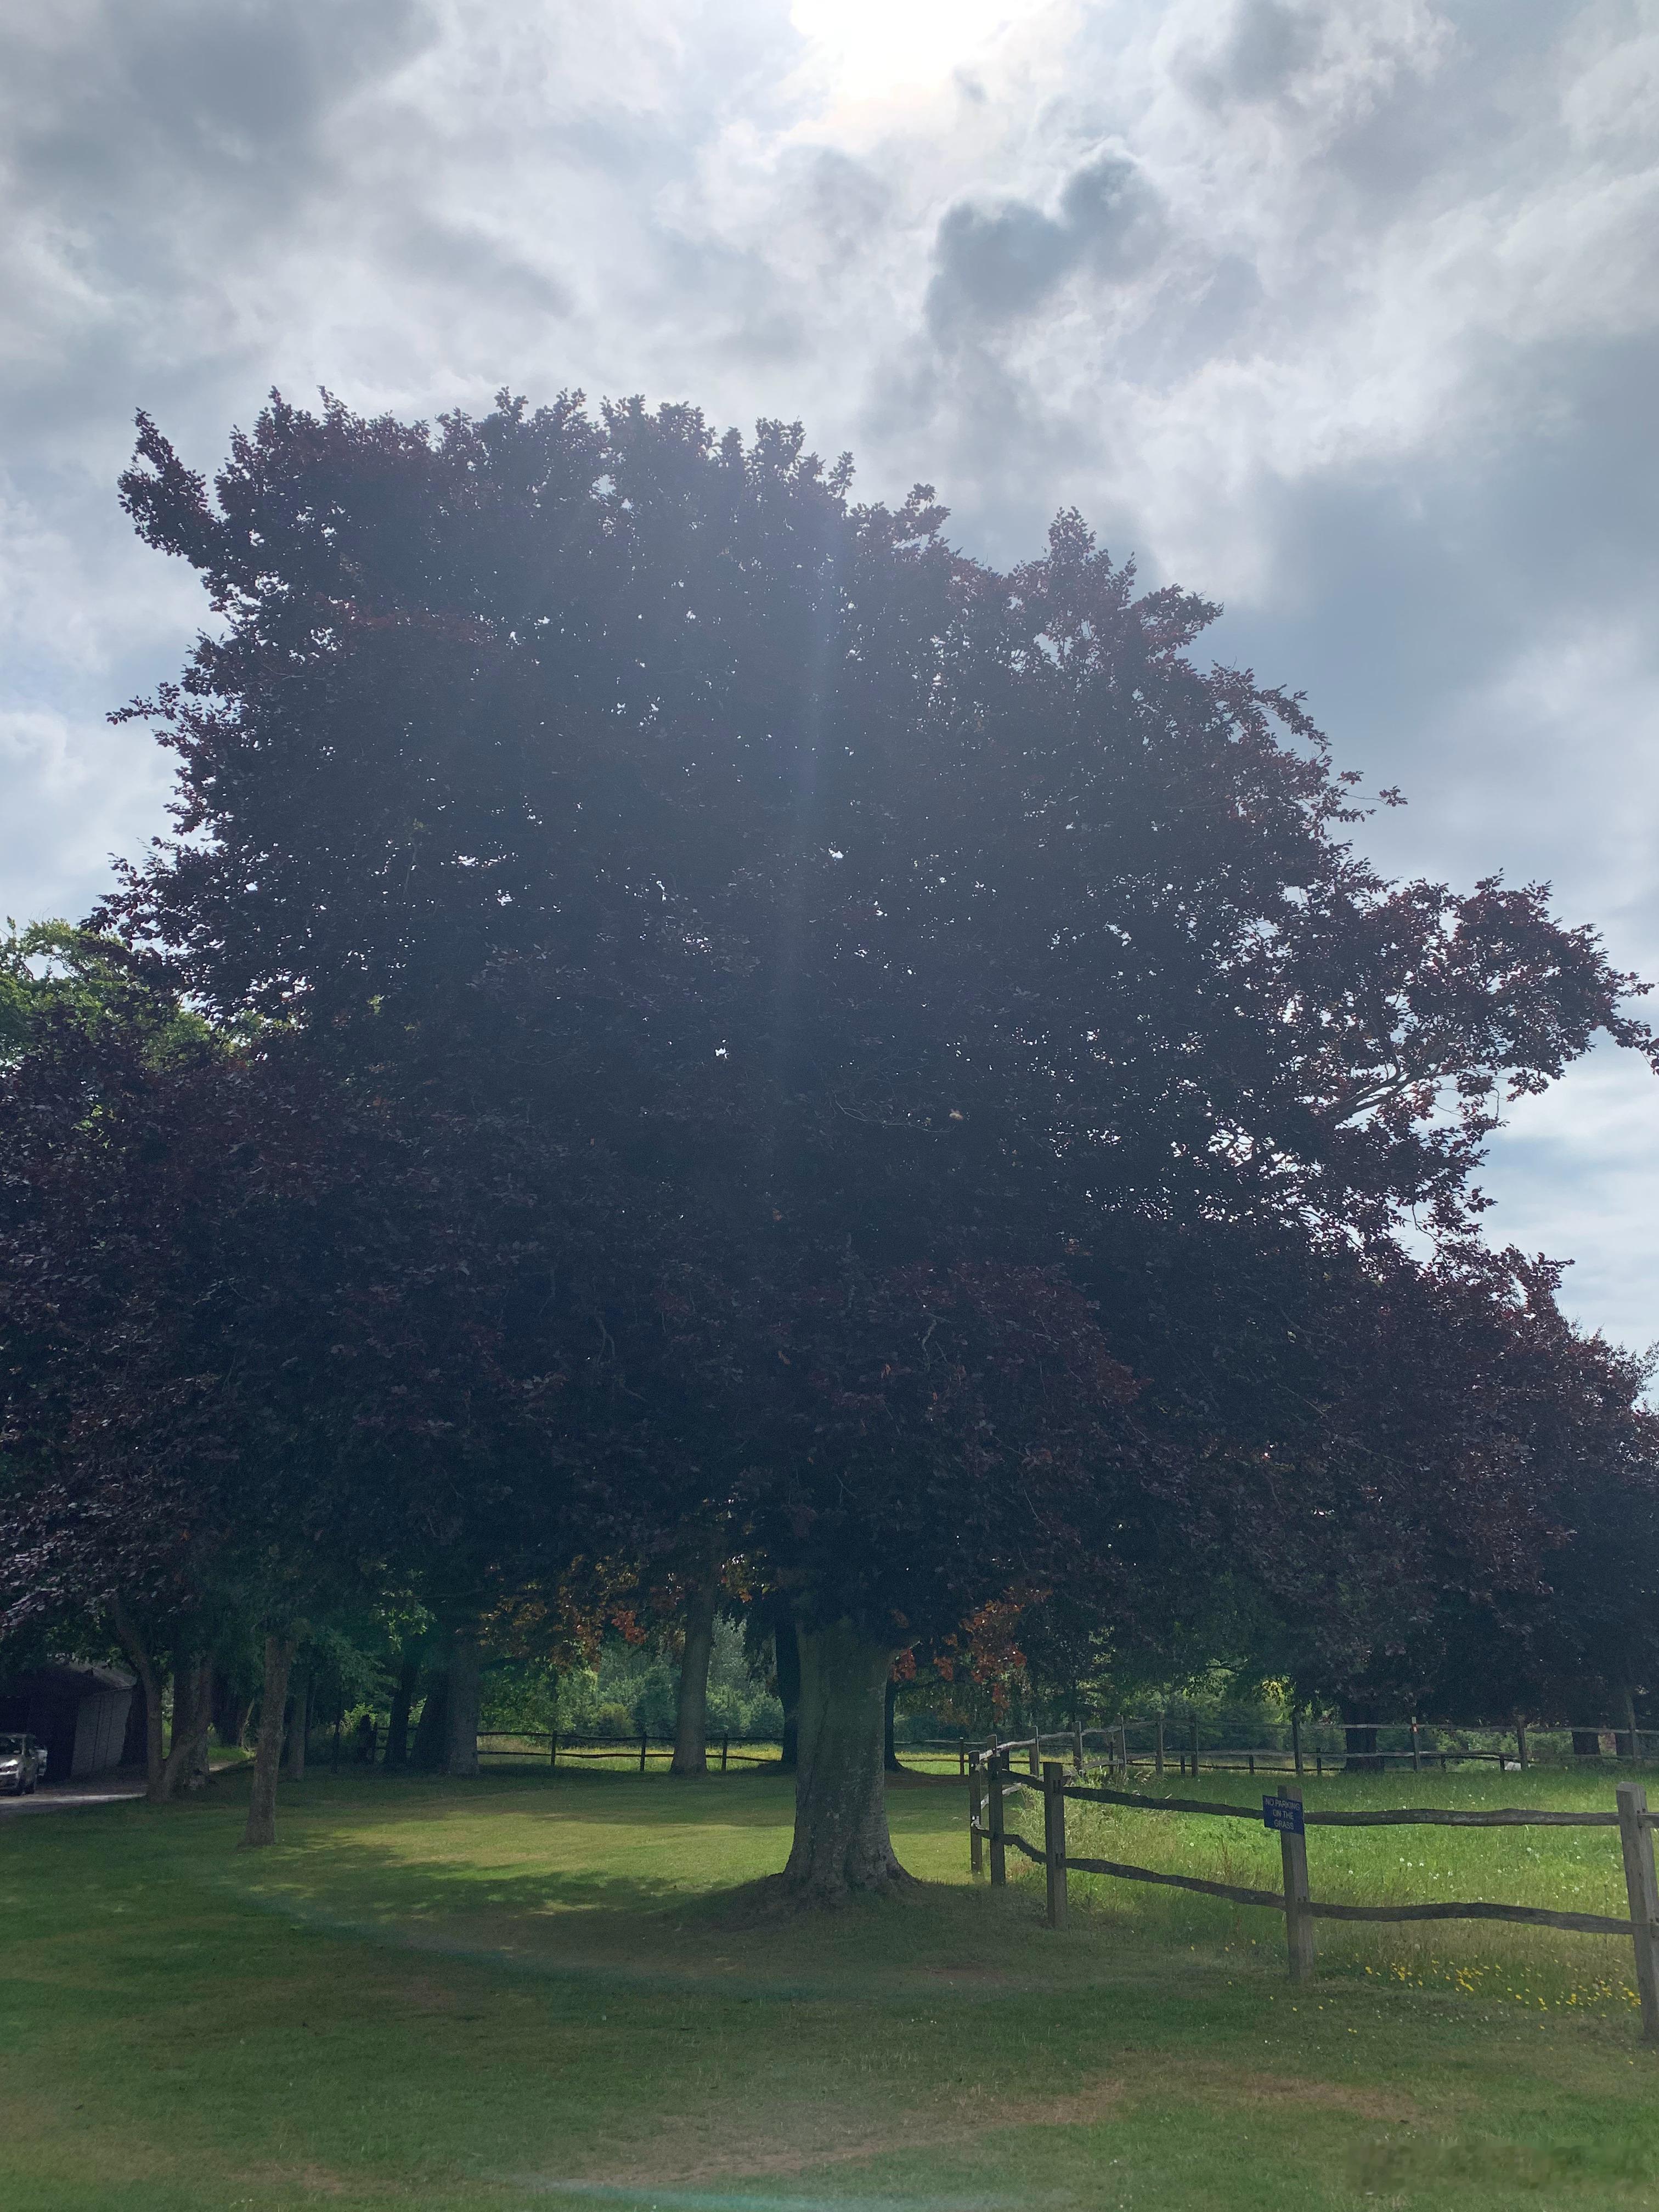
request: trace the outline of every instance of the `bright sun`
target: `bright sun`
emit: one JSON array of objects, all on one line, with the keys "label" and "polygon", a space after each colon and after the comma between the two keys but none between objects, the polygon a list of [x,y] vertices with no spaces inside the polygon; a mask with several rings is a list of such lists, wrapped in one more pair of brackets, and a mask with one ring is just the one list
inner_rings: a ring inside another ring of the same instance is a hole
[{"label": "bright sun", "polygon": [[833,97],[853,101],[879,100],[924,92],[945,81],[1006,27],[1038,12],[1048,0],[793,0],[790,15],[794,27],[812,46],[811,66],[831,82]]}]

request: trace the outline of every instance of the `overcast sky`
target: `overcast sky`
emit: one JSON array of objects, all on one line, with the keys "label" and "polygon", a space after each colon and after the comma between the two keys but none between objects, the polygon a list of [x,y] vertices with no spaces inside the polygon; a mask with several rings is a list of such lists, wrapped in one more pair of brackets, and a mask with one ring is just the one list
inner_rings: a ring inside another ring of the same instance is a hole
[{"label": "overcast sky", "polygon": [[[204,468],[271,386],[417,415],[486,404],[495,388],[692,399],[722,422],[799,416],[821,452],[854,451],[866,497],[934,482],[966,549],[1000,562],[1033,551],[1057,507],[1081,506],[1112,551],[1226,603],[1215,649],[1308,695],[1340,757],[1411,800],[1360,834],[1391,872],[1551,879],[1565,916],[1596,922],[1620,963],[1659,976],[1656,400],[1659,385],[1659,0],[0,0],[0,913],[80,915],[128,852],[161,827],[166,770],[142,736],[103,726],[106,710],[176,669],[199,615],[194,585],[133,541],[112,492],[140,404]],[[1518,1114],[1492,1159],[1492,1234],[1576,1259],[1567,1292],[1577,1313],[1633,1346],[1659,1336],[1659,1082],[1609,1053]]]}]

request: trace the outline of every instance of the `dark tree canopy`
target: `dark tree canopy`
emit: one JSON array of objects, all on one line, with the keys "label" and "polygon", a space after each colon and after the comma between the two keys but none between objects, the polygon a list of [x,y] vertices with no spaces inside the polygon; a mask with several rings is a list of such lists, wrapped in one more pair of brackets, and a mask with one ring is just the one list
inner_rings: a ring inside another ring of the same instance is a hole
[{"label": "dark tree canopy", "polygon": [[596,423],[574,398],[425,428],[273,402],[209,491],[147,422],[123,495],[147,540],[198,567],[222,623],[148,718],[179,757],[179,841],[134,871],[111,910],[128,930],[165,946],[209,1003],[376,1030],[359,1048],[455,1062],[453,1025],[488,1025],[477,1002],[501,969],[580,1097],[600,1070],[599,1115],[748,1116],[798,1153],[828,1112],[916,1139],[878,1155],[951,1149],[927,1182],[1016,1182],[1021,1241],[1036,1189],[1058,1186],[1066,1203],[1308,1212],[1374,1231],[1414,1206],[1454,1218],[1502,1097],[1550,1080],[1601,1031],[1652,1051],[1591,931],[1553,924],[1541,890],[1384,884],[1346,842],[1352,789],[1296,700],[1188,655],[1216,609],[1173,588],[1139,598],[1073,515],[1056,522],[1044,558],[1001,575],[951,552],[928,487],[896,512],[849,503],[846,465],[826,476],[793,427],[716,440],[694,410],[609,406]]}]

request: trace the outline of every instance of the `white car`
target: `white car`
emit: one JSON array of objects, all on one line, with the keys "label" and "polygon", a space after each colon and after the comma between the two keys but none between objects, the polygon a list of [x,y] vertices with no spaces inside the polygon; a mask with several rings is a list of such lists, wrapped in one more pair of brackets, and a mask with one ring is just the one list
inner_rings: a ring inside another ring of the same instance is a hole
[{"label": "white car", "polygon": [[0,1734],[0,1788],[15,1796],[34,1792],[45,1762],[40,1746],[31,1735],[7,1733]]}]

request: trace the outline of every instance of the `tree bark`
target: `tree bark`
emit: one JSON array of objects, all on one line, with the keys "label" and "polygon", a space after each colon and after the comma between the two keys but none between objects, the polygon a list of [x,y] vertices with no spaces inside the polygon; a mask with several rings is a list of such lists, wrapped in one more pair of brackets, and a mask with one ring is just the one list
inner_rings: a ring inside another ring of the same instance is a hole
[{"label": "tree bark", "polygon": [[883,1758],[884,1692],[895,1650],[890,1644],[872,1642],[847,1620],[828,1627],[798,1630],[801,1671],[799,1759],[793,1844],[781,1887],[793,1900],[810,1906],[836,1905],[857,1894],[885,1894],[910,1881],[892,1850],[885,1812]]},{"label": "tree bark", "polygon": [[215,1669],[212,1694],[213,1725],[222,1745],[227,1748],[245,1748],[252,1701],[245,1694],[235,1680],[225,1670]]},{"label": "tree bark", "polygon": [[130,1698],[119,1764],[124,1770],[146,1766],[148,1729],[147,1704],[142,1682],[137,1682]]},{"label": "tree bark", "polygon": [[175,1666],[172,1739],[155,1784],[147,1792],[151,1802],[167,1802],[174,1797],[182,1781],[193,1776],[205,1751],[207,1735],[211,1722],[211,1660],[207,1655],[197,1653],[181,1656]]},{"label": "tree bark", "polygon": [[409,1717],[420,1673],[420,1656],[417,1649],[405,1647],[400,1659],[398,1676],[391,1701],[384,1765],[389,1769],[404,1769],[409,1763]]},{"label": "tree bark", "polygon": [[708,1680],[712,1656],[717,1589],[712,1578],[693,1583],[688,1589],[685,1605],[684,1644],[678,1687],[675,1747],[670,1772],[678,1776],[698,1776],[707,1772],[707,1724]]},{"label": "tree bark", "polygon": [[480,1711],[482,1659],[475,1623],[458,1625],[453,1635],[448,1684],[445,1771],[450,1776],[463,1778],[476,1778],[479,1771],[477,1738]]},{"label": "tree bark", "polygon": [[1346,1752],[1345,1766],[1346,1771],[1383,1771],[1386,1764],[1377,1751],[1377,1723],[1374,1705],[1358,1705],[1343,1708]]},{"label": "tree bark", "polygon": [[424,1701],[416,1730],[410,1763],[418,1771],[436,1772],[443,1765],[447,1742],[448,1673],[446,1668],[428,1669]]},{"label": "tree bark", "polygon": [[295,1675],[288,1735],[285,1765],[287,1777],[291,1782],[301,1782],[305,1777],[309,1718],[309,1668],[302,1668]]},{"label": "tree bark", "polygon": [[296,1646],[295,1638],[270,1633],[265,1637],[261,1710],[246,1821],[240,1847],[272,1845],[276,1840],[276,1807],[289,1674]]},{"label": "tree bark", "polygon": [[110,1600],[110,1619],[122,1648],[131,1661],[138,1680],[145,1712],[146,1796],[149,1802],[162,1802],[160,1792],[163,1762],[162,1744],[163,1722],[160,1680],[149,1653],[119,1597]]},{"label": "tree bark", "polygon": [[183,1787],[192,1790],[207,1786],[211,1780],[209,1738],[212,1720],[213,1668],[210,1659],[204,1657],[191,1681],[192,1713],[191,1740],[183,1770]]},{"label": "tree bark", "polygon": [[898,1686],[890,1674],[884,1691],[883,1765],[885,1773],[901,1773],[907,1771],[901,1765],[896,1757],[895,1737],[896,1702]]},{"label": "tree bark", "polygon": [[793,1617],[781,1618],[775,1631],[775,1657],[780,1699],[783,1711],[781,1766],[784,1771],[795,1771],[798,1766],[800,1690],[800,1664],[798,1631]]}]

